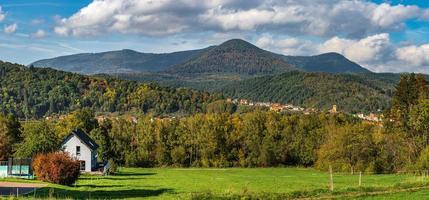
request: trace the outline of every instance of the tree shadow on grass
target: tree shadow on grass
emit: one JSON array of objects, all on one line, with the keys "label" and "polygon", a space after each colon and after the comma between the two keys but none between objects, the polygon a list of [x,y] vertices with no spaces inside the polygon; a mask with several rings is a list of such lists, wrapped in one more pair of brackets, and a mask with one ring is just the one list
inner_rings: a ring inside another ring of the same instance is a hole
[{"label": "tree shadow on grass", "polygon": [[119,173],[112,176],[148,176],[155,175],[158,173],[138,173],[126,172],[123,172]]},{"label": "tree shadow on grass", "polygon": [[79,178],[79,180],[91,180],[95,181],[104,180],[116,180],[120,181],[125,180],[139,180],[146,179],[145,177],[141,176],[134,177],[132,176],[127,177],[127,176],[120,177],[116,176],[105,176],[107,177],[94,178],[90,179],[92,178]]},{"label": "tree shadow on grass", "polygon": [[[101,190],[83,191],[67,189],[47,187],[47,188],[38,189],[35,196],[37,198],[41,198],[43,199],[52,197],[59,199],[70,199],[68,198],[77,199],[117,199],[136,198],[153,197],[161,195],[165,193],[174,193],[174,189],[165,188],[153,189],[140,189],[118,190],[114,190],[110,191],[106,190]],[[34,194],[29,193],[29,197],[33,197]]]},{"label": "tree shadow on grass", "polygon": [[86,188],[84,187],[93,188],[115,188],[124,187],[121,185],[100,185],[88,184],[85,184],[81,185],[74,186],[77,188]]}]

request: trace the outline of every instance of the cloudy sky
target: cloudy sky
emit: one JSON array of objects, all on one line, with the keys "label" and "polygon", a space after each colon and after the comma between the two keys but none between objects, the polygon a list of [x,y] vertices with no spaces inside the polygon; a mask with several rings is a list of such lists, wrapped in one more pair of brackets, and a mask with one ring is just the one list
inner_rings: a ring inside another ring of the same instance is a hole
[{"label": "cloudy sky", "polygon": [[226,40],[234,38],[242,38],[262,48],[287,55],[312,55],[328,52],[337,52],[373,71],[380,72],[418,72],[429,73],[429,0],[393,0],[389,1],[379,0],[368,1],[358,0],[72,0],[0,0],[0,59],[23,64],[28,64],[39,59],[84,52],[97,52],[122,49],[132,49],[144,52],[168,52],[200,48],[221,43]]}]

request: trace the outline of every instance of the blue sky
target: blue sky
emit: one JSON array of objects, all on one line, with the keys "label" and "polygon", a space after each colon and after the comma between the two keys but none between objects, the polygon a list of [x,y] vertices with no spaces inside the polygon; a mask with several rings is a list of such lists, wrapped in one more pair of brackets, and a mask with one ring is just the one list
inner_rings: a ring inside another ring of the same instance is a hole
[{"label": "blue sky", "polygon": [[97,52],[122,49],[132,49],[145,52],[168,52],[200,48],[221,43],[232,38],[243,38],[262,48],[289,55],[311,55],[333,51],[341,53],[350,59],[374,71],[383,72],[420,72],[429,73],[429,1],[424,0],[361,1],[333,0],[175,0],[152,1],[148,0],[42,0],[38,1],[26,0],[0,0],[0,60],[28,64],[36,60],[64,55],[87,52]]}]

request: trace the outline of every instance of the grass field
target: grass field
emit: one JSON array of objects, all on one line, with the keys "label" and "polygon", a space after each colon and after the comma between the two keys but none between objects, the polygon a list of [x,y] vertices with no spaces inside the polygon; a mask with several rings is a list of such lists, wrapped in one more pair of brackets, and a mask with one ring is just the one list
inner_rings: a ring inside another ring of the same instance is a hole
[{"label": "grass field", "polygon": [[[298,168],[275,168],[241,169],[237,168],[229,169],[195,169],[169,168],[165,169],[159,168],[152,169],[122,168],[118,175],[105,177],[82,175],[75,187],[68,187],[51,184],[46,188],[37,191],[35,196],[43,198],[50,196],[56,198],[89,199],[139,199],[143,198],[154,199],[198,199],[204,197],[231,197],[235,195],[264,195],[260,198],[283,197],[281,198],[313,196],[328,196],[332,195],[344,198],[365,193],[365,192],[390,191],[398,190],[402,188],[429,186],[429,177],[425,178],[411,175],[364,175],[362,179],[362,187],[358,186],[359,175],[339,174],[334,174],[335,192],[329,192],[329,174],[312,169]],[[399,193],[360,197],[362,199],[381,199],[392,198],[403,199],[411,195],[416,198],[429,196],[429,190],[422,188],[415,192],[403,191]],[[33,193],[27,197],[34,197]]]}]

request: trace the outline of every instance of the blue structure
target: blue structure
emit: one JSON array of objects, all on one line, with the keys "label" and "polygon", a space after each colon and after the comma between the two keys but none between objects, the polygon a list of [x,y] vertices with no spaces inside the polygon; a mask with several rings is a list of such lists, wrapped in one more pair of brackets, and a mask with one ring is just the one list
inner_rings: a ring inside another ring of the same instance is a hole
[{"label": "blue structure", "polygon": [[11,158],[7,161],[4,161],[0,162],[0,177],[3,178],[7,177],[22,178],[33,178],[33,174],[31,166],[31,159],[19,159]]}]

